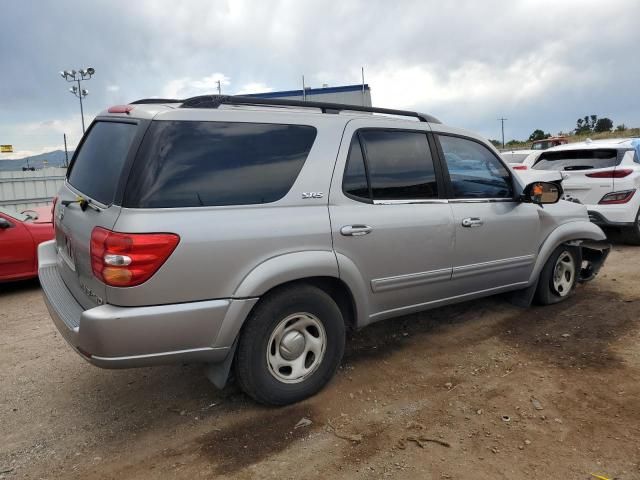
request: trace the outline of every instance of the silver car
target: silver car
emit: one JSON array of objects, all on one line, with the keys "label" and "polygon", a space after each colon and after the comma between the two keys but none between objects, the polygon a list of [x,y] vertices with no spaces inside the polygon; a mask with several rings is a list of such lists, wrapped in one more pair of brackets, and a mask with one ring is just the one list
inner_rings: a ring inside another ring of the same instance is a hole
[{"label": "silver car", "polygon": [[477,135],[444,125],[431,116],[412,112],[333,104],[238,97],[204,96],[184,100],[150,99],[110,108],[95,119],[78,147],[54,207],[55,239],[39,247],[39,276],[52,319],[68,343],[91,364],[107,368],[124,368],[175,362],[205,362],[209,379],[223,388],[232,368],[242,389],[259,402],[283,405],[312,396],[328,382],[341,362],[347,329],[359,329],[375,321],[504,292],[519,304],[560,302],[570,296],[577,282],[593,279],[610,249],[600,228],[589,221],[585,206],[559,200],[562,192],[558,183],[536,182],[526,185],[504,164],[495,148]]}]

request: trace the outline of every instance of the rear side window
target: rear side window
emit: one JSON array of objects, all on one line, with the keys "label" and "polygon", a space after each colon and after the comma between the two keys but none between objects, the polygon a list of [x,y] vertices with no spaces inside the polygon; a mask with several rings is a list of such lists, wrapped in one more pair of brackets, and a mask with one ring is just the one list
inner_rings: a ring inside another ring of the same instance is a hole
[{"label": "rear side window", "polygon": [[[438,192],[435,171],[426,135],[422,132],[416,132],[385,130],[363,130],[358,132],[352,141],[348,162],[343,181],[343,189],[345,193],[362,198],[371,199],[369,192],[371,192],[373,200],[404,200],[437,198]],[[364,152],[361,151],[358,135],[364,147]]]},{"label": "rear side window", "polygon": [[566,171],[577,170],[585,170],[597,168],[605,168],[617,166],[622,158],[622,154],[619,157],[617,149],[586,149],[582,150],[570,150],[547,152],[541,154],[536,163],[532,168],[542,170],[562,170]]},{"label": "rear side window", "polygon": [[316,137],[316,129],[310,126],[227,122],[157,121],[152,123],[145,137],[129,178],[125,195],[125,206],[135,208],[159,208],[256,204],[270,203],[279,200],[289,191],[303,166]]},{"label": "rear side window", "polygon": [[513,189],[510,174],[506,168],[494,154],[485,146],[477,142],[463,138],[444,135],[438,135],[451,181],[454,198],[513,198]]},{"label": "rear side window", "polygon": [[113,202],[124,164],[137,129],[137,125],[128,123],[106,122],[96,122],[91,128],[76,155],[68,175],[68,180],[71,185],[84,194],[101,203],[108,205]]}]

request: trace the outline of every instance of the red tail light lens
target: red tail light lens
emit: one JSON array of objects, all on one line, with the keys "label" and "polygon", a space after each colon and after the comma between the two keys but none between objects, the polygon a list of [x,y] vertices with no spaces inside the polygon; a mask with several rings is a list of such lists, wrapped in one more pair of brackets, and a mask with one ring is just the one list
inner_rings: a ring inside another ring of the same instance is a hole
[{"label": "red tail light lens", "polygon": [[512,167],[514,171],[515,170],[526,170],[529,168],[525,165],[517,165]]},{"label": "red tail light lens", "polygon": [[107,285],[118,287],[129,287],[142,284],[154,275],[169,257],[178,244],[180,239],[178,235],[171,233],[160,233],[138,234],[114,232],[97,226],[92,232],[90,247],[92,269],[95,276]]},{"label": "red tail light lens", "polygon": [[591,173],[587,173],[586,176],[592,178],[623,178],[633,173],[633,169],[613,169],[599,172]]},{"label": "red tail light lens", "polygon": [[629,202],[634,195],[636,190],[627,190],[629,191],[614,192],[606,194],[600,201],[599,204],[623,204]]}]

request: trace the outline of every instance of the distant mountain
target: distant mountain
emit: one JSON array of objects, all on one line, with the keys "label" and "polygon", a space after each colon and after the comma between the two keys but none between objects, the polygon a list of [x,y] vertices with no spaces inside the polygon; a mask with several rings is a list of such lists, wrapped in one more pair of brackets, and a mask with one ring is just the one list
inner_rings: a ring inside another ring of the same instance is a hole
[{"label": "distant mountain", "polygon": [[[0,171],[5,171],[22,170],[23,167],[32,167],[39,169],[49,167],[60,167],[64,166],[66,161],[65,156],[65,152],[62,150],[56,150],[54,151],[45,153],[20,159],[8,160],[2,160],[0,156]],[[70,160],[73,153],[71,150],[68,154]]]}]

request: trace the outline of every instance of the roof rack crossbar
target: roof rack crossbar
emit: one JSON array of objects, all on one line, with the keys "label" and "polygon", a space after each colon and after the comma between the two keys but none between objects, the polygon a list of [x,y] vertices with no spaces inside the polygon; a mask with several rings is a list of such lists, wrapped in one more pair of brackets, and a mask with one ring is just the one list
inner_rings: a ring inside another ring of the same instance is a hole
[{"label": "roof rack crossbar", "polygon": [[438,119],[428,114],[411,111],[343,104],[337,103],[306,101],[282,99],[270,99],[255,97],[223,95],[202,95],[183,100],[180,108],[217,108],[221,105],[237,105],[278,106],[293,107],[316,108],[320,109],[322,113],[338,113],[342,111],[350,111],[376,113],[400,116],[414,117],[422,122],[441,123]]},{"label": "roof rack crossbar", "polygon": [[146,99],[142,99],[135,101],[129,103],[133,105],[138,104],[155,104],[178,103],[182,103],[185,101],[183,100],[176,99],[156,98],[144,98]]}]

